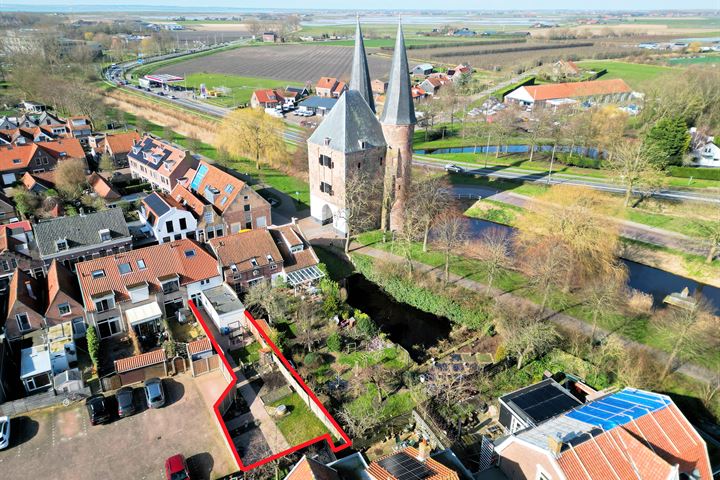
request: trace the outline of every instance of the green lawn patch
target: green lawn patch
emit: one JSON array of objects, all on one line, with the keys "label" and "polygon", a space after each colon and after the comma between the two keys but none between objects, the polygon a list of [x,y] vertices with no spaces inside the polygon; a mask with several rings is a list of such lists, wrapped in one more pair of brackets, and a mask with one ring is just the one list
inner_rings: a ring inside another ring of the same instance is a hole
[{"label": "green lawn patch", "polygon": [[259,361],[260,356],[259,355],[260,345],[257,341],[239,349],[231,350],[229,352],[231,356],[234,360],[237,365],[240,365],[241,361],[244,364],[254,363]]},{"label": "green lawn patch", "polygon": [[259,89],[279,88],[283,89],[287,86],[302,86],[301,83],[289,81],[247,77],[226,74],[198,72],[186,75],[184,83],[189,87],[199,89],[201,84],[205,84],[208,90],[217,89],[223,87],[230,89],[230,93],[216,97],[211,97],[206,100],[209,103],[225,107],[233,107],[244,104],[249,104],[253,91]]},{"label": "green lawn patch", "polygon": [[632,63],[610,60],[577,61],[577,65],[585,69],[596,70],[607,69],[607,73],[599,78],[601,80],[615,79],[619,78],[625,80],[631,87],[636,88],[646,82],[667,74],[677,73],[678,69],[664,66]]},{"label": "green lawn patch", "polygon": [[289,412],[286,416],[275,420],[278,427],[287,441],[291,445],[297,445],[322,435],[328,433],[327,429],[324,425],[309,409],[297,393],[293,393],[290,395],[286,396],[270,405],[272,407],[277,407],[281,405],[285,405]]}]

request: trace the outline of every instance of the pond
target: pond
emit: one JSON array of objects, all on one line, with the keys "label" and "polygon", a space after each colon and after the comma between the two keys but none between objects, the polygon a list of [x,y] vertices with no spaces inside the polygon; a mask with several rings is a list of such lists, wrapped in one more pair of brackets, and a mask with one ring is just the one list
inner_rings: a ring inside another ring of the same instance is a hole
[{"label": "pond", "polygon": [[346,279],[346,287],[348,294],[347,303],[354,308],[358,309],[369,315],[383,332],[387,333],[390,340],[400,345],[408,351],[412,359],[418,363],[427,359],[427,349],[436,345],[439,340],[448,338],[451,330],[451,323],[449,319],[425,312],[406,304],[397,302],[377,285],[373,283],[357,272]]},{"label": "pond", "polygon": [[[628,260],[622,259],[628,270],[628,286],[634,289],[652,296],[655,306],[660,306],[664,297],[672,292],[679,292],[687,286],[692,295],[699,290],[715,306],[718,313],[720,313],[720,288],[707,285],[666,271]],[[514,234],[515,228],[479,219],[469,219],[469,225],[471,236],[477,238],[490,229],[496,229],[510,235]]]}]

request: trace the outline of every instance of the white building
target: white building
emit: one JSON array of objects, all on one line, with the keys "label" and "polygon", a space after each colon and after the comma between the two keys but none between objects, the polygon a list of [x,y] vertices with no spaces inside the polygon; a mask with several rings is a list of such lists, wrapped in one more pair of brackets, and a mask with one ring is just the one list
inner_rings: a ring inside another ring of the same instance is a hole
[{"label": "white building", "polygon": [[196,238],[197,222],[195,216],[171,196],[161,192],[154,192],[143,199],[141,208],[139,212],[140,221],[146,226],[147,231],[153,235],[159,243],[163,243],[188,238]]}]

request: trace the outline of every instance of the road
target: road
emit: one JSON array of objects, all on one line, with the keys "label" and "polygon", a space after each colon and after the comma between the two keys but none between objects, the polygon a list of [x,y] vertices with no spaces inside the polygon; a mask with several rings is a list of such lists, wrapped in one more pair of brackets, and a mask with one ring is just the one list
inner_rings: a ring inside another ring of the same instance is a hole
[{"label": "road", "polygon": [[[484,168],[476,168],[476,165],[471,163],[455,162],[459,166],[465,168],[463,174],[470,175],[479,175],[491,178],[496,178],[540,184],[546,184],[555,185],[559,184],[589,187],[596,190],[619,194],[625,194],[625,189],[609,180],[569,174],[555,173],[551,175],[541,172],[514,167],[495,166]],[[695,201],[702,202],[720,204],[720,193],[711,191],[692,191],[667,188],[654,192],[651,196],[671,200]],[[416,154],[413,158],[413,164],[435,169],[442,169],[449,161]],[[640,190],[633,190],[636,197],[641,195]]]}]

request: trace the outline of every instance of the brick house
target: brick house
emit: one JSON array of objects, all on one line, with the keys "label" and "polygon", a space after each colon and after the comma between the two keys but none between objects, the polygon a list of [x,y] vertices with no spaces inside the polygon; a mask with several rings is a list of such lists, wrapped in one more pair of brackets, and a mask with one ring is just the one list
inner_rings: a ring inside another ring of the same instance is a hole
[{"label": "brick house", "polygon": [[141,179],[151,184],[155,188],[169,193],[180,179],[184,177],[189,170],[195,168],[197,162],[189,151],[180,149],[160,140],[146,135],[141,141],[133,146],[127,156],[132,177]]},{"label": "brick house", "polygon": [[250,103],[253,108],[274,108],[278,106],[282,106],[285,102],[284,91],[277,89],[263,89],[261,90],[255,90],[251,96]]},{"label": "brick house", "polygon": [[36,278],[42,275],[42,262],[37,258],[37,254],[33,249],[33,235],[30,222],[26,221],[22,221],[0,226],[0,291],[4,291],[7,287],[13,274],[16,269],[20,269],[29,275]]},{"label": "brick house", "polygon": [[82,142],[87,142],[87,139],[92,135],[92,124],[89,118],[82,116],[77,116],[75,117],[69,117],[66,122],[69,134]]},{"label": "brick house", "polygon": [[71,321],[73,335],[76,339],[85,335],[85,313],[76,276],[57,261],[53,261],[48,271],[47,282],[48,301],[45,313],[45,321],[47,326],[58,325]]},{"label": "brick house", "polygon": [[182,185],[177,184],[170,195],[177,202],[193,214],[196,224],[195,238],[201,242],[217,237],[223,236],[226,230],[222,216],[216,211],[213,205],[196,196]]},{"label": "brick house", "polygon": [[139,133],[135,131],[121,133],[102,135],[91,137],[88,139],[92,154],[98,159],[104,154],[108,154],[111,158],[115,168],[124,168],[128,167],[128,155],[134,145],[140,142],[141,138]]},{"label": "brick house", "polygon": [[98,329],[99,337],[105,338],[127,332],[131,327],[139,337],[157,335],[162,329],[160,321],[164,317],[172,318],[180,308],[186,307],[189,299],[199,301],[202,291],[222,284],[222,278],[216,260],[198,244],[191,240],[184,239],[78,263],[76,269],[88,324]]},{"label": "brick house", "polygon": [[44,309],[45,302],[42,282],[31,277],[21,270],[16,268],[9,286],[8,297],[8,304],[5,325],[5,333],[9,339],[16,339],[26,334],[44,327]]},{"label": "brick house", "polygon": [[213,206],[215,211],[221,216],[226,227],[224,233],[236,233],[241,230],[246,229],[264,228],[272,224],[270,204],[246,183],[230,174],[202,160],[189,184],[189,190],[196,196],[201,198],[207,203]]},{"label": "brick house", "polygon": [[22,145],[8,145],[0,147],[0,173],[3,186],[9,186],[20,179],[25,172],[37,173],[54,170],[58,162],[68,159],[77,159],[86,160],[85,153],[79,140],[72,138],[45,142],[39,142]]},{"label": "brick house", "polygon": [[33,227],[40,258],[43,262],[46,272],[53,260],[57,260],[69,269],[73,269],[76,262],[82,261],[132,249],[132,239],[121,208],[115,208],[88,214],[82,214],[74,216],[62,217],[38,223]]},{"label": "brick house", "polygon": [[334,77],[321,77],[315,88],[317,96],[331,98],[339,98],[342,94],[342,93],[348,89],[346,82],[343,82]]}]

